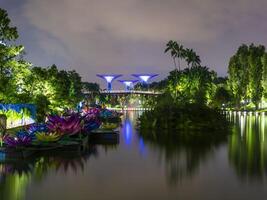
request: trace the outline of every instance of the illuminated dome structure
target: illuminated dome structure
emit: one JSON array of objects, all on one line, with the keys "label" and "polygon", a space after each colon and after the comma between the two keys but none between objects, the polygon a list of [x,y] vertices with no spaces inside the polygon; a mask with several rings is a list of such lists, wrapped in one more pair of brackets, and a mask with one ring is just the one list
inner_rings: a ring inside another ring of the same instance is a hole
[{"label": "illuminated dome structure", "polygon": [[97,74],[97,76],[103,79],[107,82],[107,90],[110,91],[112,90],[112,84],[113,80],[114,80],[122,76],[123,75],[117,74],[113,75],[107,74]]},{"label": "illuminated dome structure", "polygon": [[117,80],[120,82],[124,84],[125,86],[125,91],[128,91],[133,89],[134,83],[138,82],[138,80]]}]

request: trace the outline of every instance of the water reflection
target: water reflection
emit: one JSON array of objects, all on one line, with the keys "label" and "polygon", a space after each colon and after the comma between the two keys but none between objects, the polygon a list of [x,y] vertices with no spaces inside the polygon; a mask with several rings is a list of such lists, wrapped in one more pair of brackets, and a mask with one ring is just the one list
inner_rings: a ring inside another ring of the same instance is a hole
[{"label": "water reflection", "polygon": [[266,175],[267,171],[267,143],[265,139],[266,131],[266,124],[267,117],[263,114],[258,113],[254,114],[250,113],[239,113],[235,112],[235,113],[228,114],[229,120],[236,124],[235,128],[233,129],[233,133],[229,139],[229,149],[228,147],[229,155],[229,159],[230,163],[234,168],[238,176],[243,180],[252,180],[263,181]]},{"label": "water reflection", "polygon": [[[226,116],[237,124],[233,129],[232,134],[211,133],[207,132],[197,133],[174,134],[169,132],[155,133],[147,135],[136,134],[135,126],[138,113],[130,112],[123,116],[123,123],[120,135],[120,144],[90,145],[89,149],[81,152],[44,154],[22,160],[7,159],[4,155],[0,155],[0,199],[13,200],[38,199],[39,194],[45,199],[84,199],[88,197],[95,199],[131,199],[191,199],[224,199],[222,194],[227,193],[233,198],[246,196],[248,200],[257,195],[263,197],[263,192],[267,192],[263,187],[254,187],[251,183],[248,188],[242,184],[244,179],[263,180],[267,171],[266,155],[267,149],[265,137],[267,125],[267,118],[261,114],[255,116],[250,113],[233,113]],[[179,187],[168,189],[179,184]],[[190,194],[193,189],[195,194]],[[210,195],[212,190],[215,195]]]},{"label": "water reflection", "polygon": [[166,174],[167,180],[170,185],[175,185],[182,182],[185,178],[186,179],[193,177],[198,170],[201,163],[207,160],[213,153],[216,148],[227,141],[227,134],[211,133],[184,133],[171,134],[167,133],[155,133],[153,136],[149,135],[144,135],[144,139],[145,143],[155,151],[158,151],[160,156],[162,159],[166,169]]},{"label": "water reflection", "polygon": [[90,148],[85,151],[81,152],[53,152],[53,154],[49,153],[43,153],[39,155],[32,156],[26,159],[17,159],[7,158],[0,163],[0,199],[11,200],[25,200],[25,193],[28,186],[32,181],[41,182],[48,173],[52,171],[59,171],[65,173],[71,171],[76,173],[83,170],[86,163],[91,156],[97,157],[98,154],[96,146],[90,146]]}]

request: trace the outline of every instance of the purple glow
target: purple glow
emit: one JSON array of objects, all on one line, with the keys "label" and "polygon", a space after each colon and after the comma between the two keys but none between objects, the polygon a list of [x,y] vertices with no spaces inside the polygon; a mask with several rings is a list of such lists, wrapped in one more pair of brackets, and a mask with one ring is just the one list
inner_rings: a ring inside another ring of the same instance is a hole
[{"label": "purple glow", "polygon": [[111,84],[113,80],[121,76],[123,76],[118,74],[119,75],[107,75],[103,74],[105,75],[99,74],[96,75],[101,78],[106,80],[107,84],[107,90],[111,91],[110,90],[112,89],[112,85]]},{"label": "purple glow", "polygon": [[134,85],[134,83],[138,82],[138,80],[117,80],[120,82],[124,84],[125,85],[125,89],[128,90],[132,89]]},{"label": "purple glow", "polygon": [[146,82],[152,77],[148,76],[144,76],[146,75],[142,76],[138,76],[141,77],[139,78]]},{"label": "purple glow", "polygon": [[105,78],[107,82],[111,83],[114,78],[114,76],[104,76],[104,78]]},{"label": "purple glow", "polygon": [[137,77],[142,80],[142,81],[146,83],[152,78],[158,76],[158,74],[132,74],[132,76]]}]

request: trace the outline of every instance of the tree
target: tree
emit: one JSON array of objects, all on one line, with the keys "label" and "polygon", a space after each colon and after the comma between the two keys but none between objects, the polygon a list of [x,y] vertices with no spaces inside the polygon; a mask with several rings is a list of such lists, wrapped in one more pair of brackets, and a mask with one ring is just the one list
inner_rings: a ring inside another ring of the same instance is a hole
[{"label": "tree", "polygon": [[3,42],[10,41],[14,40],[18,38],[18,33],[16,27],[12,27],[10,24],[11,21],[10,20],[6,11],[0,8],[0,41]]},{"label": "tree", "polygon": [[[170,74],[167,79],[168,81],[168,90],[173,96],[177,103],[193,103],[204,104],[208,103],[208,98],[209,98],[213,82],[214,77],[214,73],[211,71],[209,71],[207,67],[197,66],[196,67],[188,68],[184,69],[184,70],[179,72],[175,70],[170,72]],[[177,76],[178,77],[177,81],[175,81]],[[177,94],[177,99],[176,97]]]},{"label": "tree", "polygon": [[178,61],[178,67],[179,71],[181,70],[180,63],[181,63],[181,59],[183,59],[185,55],[185,51],[182,45],[179,44],[175,41],[171,40],[166,44],[166,48],[164,52],[165,53],[170,52],[172,58],[175,66],[175,69],[177,69],[176,58]]},{"label": "tree", "polygon": [[261,70],[263,70],[262,73],[262,82],[263,92],[263,96],[266,100],[267,96],[267,55],[266,53],[262,56],[261,60],[263,69]]},{"label": "tree", "polygon": [[246,104],[249,102],[253,103],[257,109],[260,102],[264,96],[264,86],[266,73],[265,64],[266,66],[265,49],[263,45],[255,46],[253,43],[249,46],[242,44],[238,49],[235,55],[231,57],[229,64],[228,69],[229,76],[228,85],[236,103],[237,107],[239,108],[242,102]]},{"label": "tree", "polygon": [[249,87],[251,94],[251,99],[254,104],[256,107],[257,110],[260,101],[262,97],[263,88],[261,84],[262,79],[262,75],[263,69],[261,59],[263,56],[265,52],[265,47],[260,45],[260,46],[257,47],[252,44],[251,44],[249,48],[250,50],[250,54],[248,58],[249,62]]},{"label": "tree", "polygon": [[188,65],[189,66],[194,67],[199,66],[201,62],[200,58],[193,49],[186,49],[185,52],[185,58]]},{"label": "tree", "polygon": [[31,76],[32,84],[29,92],[31,96],[35,103],[39,103],[34,100],[39,96],[44,95],[49,102],[49,106],[50,110],[54,111],[58,111],[62,110],[67,107],[68,108],[73,108],[81,101],[83,96],[82,93],[82,85],[81,78],[78,73],[74,71],[58,70],[56,64],[46,68],[42,67],[33,67]]},{"label": "tree", "polygon": [[18,38],[18,34],[16,28],[17,27],[11,27],[10,23],[10,19],[9,19],[6,11],[0,8],[0,42],[1,40],[0,47],[0,102],[11,102],[15,103],[20,102],[22,96],[27,96],[27,94],[25,95],[26,89],[25,91],[26,78],[30,72],[29,68],[30,64],[22,59],[24,47],[22,46],[9,45],[5,42],[14,41]]}]

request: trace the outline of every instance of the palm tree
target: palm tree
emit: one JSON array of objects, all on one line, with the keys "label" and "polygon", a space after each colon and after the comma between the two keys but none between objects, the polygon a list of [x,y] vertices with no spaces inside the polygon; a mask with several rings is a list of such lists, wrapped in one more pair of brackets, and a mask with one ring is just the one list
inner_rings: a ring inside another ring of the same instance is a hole
[{"label": "palm tree", "polygon": [[176,43],[175,47],[178,60],[178,62],[179,72],[181,70],[180,67],[180,63],[182,59],[184,59],[186,54],[184,53],[186,53],[184,47],[183,49],[183,45],[180,45]]},{"label": "palm tree", "polygon": [[188,65],[189,67],[191,64],[191,67],[198,66],[199,66],[201,62],[200,58],[193,49],[186,49],[185,52],[185,58]]},{"label": "palm tree", "polygon": [[170,40],[166,45],[166,49],[165,49],[164,53],[170,52],[172,58],[174,63],[175,69],[177,69],[176,59],[177,55],[176,49],[175,48],[177,44],[177,42],[175,41]]},{"label": "palm tree", "polygon": [[184,58],[185,58],[185,51],[182,45],[179,44],[175,41],[170,40],[166,45],[165,53],[170,51],[171,55],[172,59],[173,58],[175,68],[177,71],[177,66],[176,59],[178,59],[178,67],[179,71],[181,70],[180,67],[180,60]]}]

